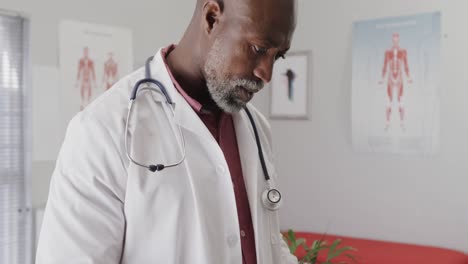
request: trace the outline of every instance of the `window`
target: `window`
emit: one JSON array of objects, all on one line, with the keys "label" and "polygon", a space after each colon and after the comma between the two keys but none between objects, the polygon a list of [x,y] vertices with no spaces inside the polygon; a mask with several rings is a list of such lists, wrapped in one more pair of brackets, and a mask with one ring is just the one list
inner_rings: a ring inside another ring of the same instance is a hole
[{"label": "window", "polygon": [[28,20],[19,16],[0,11],[0,263],[16,264],[31,263],[32,257],[31,231],[32,225],[32,214],[30,208],[29,182],[30,168],[31,139],[30,112],[30,90],[28,76]]}]

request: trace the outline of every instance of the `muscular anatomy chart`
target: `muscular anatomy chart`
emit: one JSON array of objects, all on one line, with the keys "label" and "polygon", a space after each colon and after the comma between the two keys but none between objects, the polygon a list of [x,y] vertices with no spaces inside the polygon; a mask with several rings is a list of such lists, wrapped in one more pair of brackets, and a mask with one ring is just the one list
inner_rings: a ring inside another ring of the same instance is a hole
[{"label": "muscular anatomy chart", "polygon": [[110,88],[118,79],[118,65],[116,61],[114,60],[112,52],[109,52],[108,57],[104,64],[103,84],[106,90]]},{"label": "muscular anatomy chart", "polygon": [[439,101],[440,59],[440,13],[427,13],[410,16],[388,18],[355,22],[353,28],[351,112],[352,124],[352,142],[355,150],[369,152],[382,152],[402,154],[432,154],[438,150],[439,142],[440,105]]},{"label": "muscular anatomy chart", "polygon": [[77,84],[80,88],[81,101],[80,110],[81,110],[90,102],[92,95],[92,88],[96,86],[96,77],[93,60],[89,56],[89,48],[85,46],[84,50],[83,57],[79,59],[78,66],[77,80]]},{"label": "muscular anatomy chart", "polygon": [[378,83],[382,84],[386,82],[388,100],[388,104],[386,110],[386,123],[385,130],[388,130],[390,124],[390,120],[392,112],[392,105],[395,99],[398,103],[398,109],[400,117],[400,126],[404,131],[404,124],[405,110],[402,102],[402,98],[404,90],[404,84],[403,71],[406,75],[408,83],[412,83],[410,76],[406,49],[401,48],[399,45],[400,38],[398,33],[393,33],[392,35],[393,44],[391,48],[385,51],[383,68],[382,73],[382,80]]},{"label": "muscular anatomy chart", "polygon": [[132,39],[131,31],[127,29],[72,21],[62,21],[60,25],[59,38],[59,63],[60,85],[59,93],[60,111],[61,119],[63,120],[61,129],[64,130],[68,122],[77,112],[82,110],[89,106],[95,99],[112,87],[112,86],[121,77],[133,70]]}]

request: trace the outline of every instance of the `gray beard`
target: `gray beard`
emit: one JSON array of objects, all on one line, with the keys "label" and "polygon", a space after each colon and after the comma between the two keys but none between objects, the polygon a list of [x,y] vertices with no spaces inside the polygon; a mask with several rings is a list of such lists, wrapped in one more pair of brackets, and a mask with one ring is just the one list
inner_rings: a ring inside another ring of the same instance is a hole
[{"label": "gray beard", "polygon": [[254,93],[259,91],[263,86],[263,84],[244,79],[229,79],[228,77],[217,73],[224,71],[224,57],[219,40],[215,40],[215,42],[207,57],[206,63],[204,68],[206,83],[210,96],[217,105],[220,108],[224,111],[230,113],[235,113],[240,111],[247,103],[239,98],[238,94],[239,92],[239,86],[245,87],[249,91]]}]

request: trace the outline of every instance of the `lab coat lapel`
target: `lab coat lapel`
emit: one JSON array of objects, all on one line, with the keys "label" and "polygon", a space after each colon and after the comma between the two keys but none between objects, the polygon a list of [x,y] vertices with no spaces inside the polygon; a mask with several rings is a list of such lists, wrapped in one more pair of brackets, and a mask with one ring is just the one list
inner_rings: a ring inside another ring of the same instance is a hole
[{"label": "lab coat lapel", "polygon": [[[259,164],[258,151],[254,135],[253,129],[248,118],[245,111],[241,110],[240,112],[233,115],[233,117],[241,162],[243,175],[248,196],[255,236],[255,241],[257,252],[257,254],[259,249],[258,236],[258,229],[259,225],[258,217],[259,203],[259,180],[264,179],[258,176]],[[258,253],[256,257],[260,257]]]},{"label": "lab coat lapel", "polygon": [[[259,162],[258,151],[252,127],[245,111],[241,110],[240,112],[233,115],[234,124],[235,128],[244,179],[247,191],[255,233],[256,244],[258,249],[258,213],[261,208],[259,208],[259,192],[258,188],[263,184],[258,182],[265,179],[258,176],[259,170]],[[195,112],[175,88],[161,56],[160,50],[153,59],[151,67],[152,77],[158,79],[166,88],[168,93],[171,97],[175,104],[174,108],[175,112],[175,122],[182,127],[191,131],[203,138],[212,138],[211,134]],[[165,101],[163,94],[152,93],[156,101]]]},{"label": "lab coat lapel", "polygon": [[[245,111],[241,110],[239,113],[233,114],[233,118],[244,180],[248,197],[255,237],[255,242],[257,253],[257,261],[262,260],[263,253],[263,248],[259,242],[259,236],[263,237],[264,233],[261,229],[264,224],[265,219],[261,216],[263,208],[259,199],[264,187],[265,180],[261,170],[257,147],[252,126]],[[175,88],[159,51],[154,58],[152,65],[152,76],[164,84],[169,94],[174,102],[175,122],[184,129],[191,131],[195,135],[199,136],[200,140],[208,140],[207,143],[219,148],[216,142],[207,128],[203,123],[195,112]],[[165,98],[161,94],[153,93],[156,101],[165,101]]]},{"label": "lab coat lapel", "polygon": [[[168,72],[161,54],[161,49],[154,57],[153,61],[151,63],[151,76],[161,82],[165,86],[167,91],[174,103],[174,121],[181,127],[187,129],[202,137],[208,138],[212,137],[209,131],[200,119],[196,113],[176,89]],[[155,101],[164,102],[166,101],[165,97],[161,94],[153,93],[153,97]],[[173,113],[167,113],[171,115]]]}]

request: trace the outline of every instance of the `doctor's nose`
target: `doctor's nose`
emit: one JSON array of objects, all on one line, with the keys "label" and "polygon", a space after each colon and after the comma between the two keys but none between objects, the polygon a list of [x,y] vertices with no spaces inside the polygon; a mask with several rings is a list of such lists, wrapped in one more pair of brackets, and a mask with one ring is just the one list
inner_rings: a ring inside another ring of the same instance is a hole
[{"label": "doctor's nose", "polygon": [[260,62],[256,67],[253,72],[256,77],[263,81],[265,84],[270,82],[272,77],[273,66],[275,61],[268,58],[261,61]]}]

